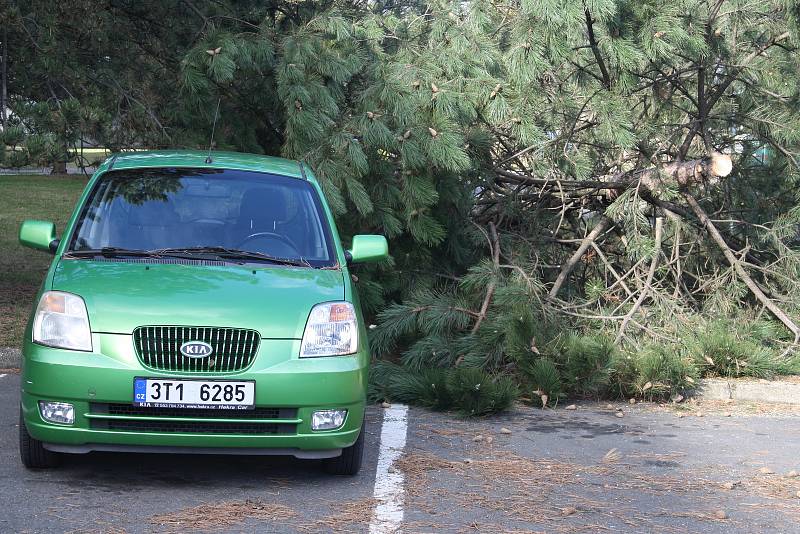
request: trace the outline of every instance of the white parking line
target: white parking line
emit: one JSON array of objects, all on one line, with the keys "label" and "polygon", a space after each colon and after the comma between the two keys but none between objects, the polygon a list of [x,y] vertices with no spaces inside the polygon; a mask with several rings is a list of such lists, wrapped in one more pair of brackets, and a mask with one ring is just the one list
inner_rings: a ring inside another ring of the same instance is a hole
[{"label": "white parking line", "polygon": [[401,456],[406,444],[407,424],[407,416],[408,408],[404,405],[394,405],[385,409],[380,440],[380,445],[374,490],[374,496],[378,502],[374,511],[369,530],[370,534],[383,534],[399,532],[403,521],[404,483],[404,476],[402,472],[391,468],[395,461]]},{"label": "white parking line", "polygon": [[0,374],[0,378],[3,378],[7,376],[7,374]]}]

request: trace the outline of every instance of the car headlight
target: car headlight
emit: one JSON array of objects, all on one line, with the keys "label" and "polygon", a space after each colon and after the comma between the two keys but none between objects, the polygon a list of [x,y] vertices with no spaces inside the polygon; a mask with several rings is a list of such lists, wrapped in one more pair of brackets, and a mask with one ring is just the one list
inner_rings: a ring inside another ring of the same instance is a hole
[{"label": "car headlight", "polygon": [[319,303],[313,307],[308,319],[301,344],[300,357],[313,357],[344,355],[356,353],[358,344],[358,334],[354,307],[348,302]]},{"label": "car headlight", "polygon": [[82,298],[73,294],[57,291],[48,291],[43,294],[37,306],[33,326],[33,341],[40,344],[59,348],[84,351],[92,351],[91,332],[86,307]]}]

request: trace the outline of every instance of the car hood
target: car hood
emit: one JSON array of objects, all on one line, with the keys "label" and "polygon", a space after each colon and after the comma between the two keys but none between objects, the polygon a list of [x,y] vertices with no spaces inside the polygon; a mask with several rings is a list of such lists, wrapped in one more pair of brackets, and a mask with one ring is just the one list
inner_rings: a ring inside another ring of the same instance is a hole
[{"label": "car hood", "polygon": [[301,339],[309,312],[315,303],[344,299],[343,271],[278,266],[222,264],[218,265],[178,264],[160,263],[148,260],[106,260],[62,259],[55,270],[52,289],[81,295],[86,303],[92,331],[129,334],[140,325],[170,325],[247,328],[257,330],[262,338]]}]

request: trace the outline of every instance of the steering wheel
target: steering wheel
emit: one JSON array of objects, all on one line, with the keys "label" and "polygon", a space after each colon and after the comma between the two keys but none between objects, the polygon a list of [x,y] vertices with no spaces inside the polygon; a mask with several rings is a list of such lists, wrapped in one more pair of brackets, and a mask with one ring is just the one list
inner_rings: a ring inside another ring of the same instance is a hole
[{"label": "steering wheel", "polygon": [[291,239],[284,235],[272,232],[257,232],[246,237],[237,247],[241,249],[249,242],[259,238],[270,238],[275,239],[290,247],[293,251],[299,255],[299,249],[293,242]]}]

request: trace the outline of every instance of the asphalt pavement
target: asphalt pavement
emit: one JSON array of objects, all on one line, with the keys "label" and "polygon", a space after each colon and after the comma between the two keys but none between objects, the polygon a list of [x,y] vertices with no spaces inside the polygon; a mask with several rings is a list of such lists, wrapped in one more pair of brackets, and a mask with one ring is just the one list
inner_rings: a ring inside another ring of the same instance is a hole
[{"label": "asphalt pavement", "polygon": [[287,458],[175,455],[93,454],[69,456],[59,469],[28,471],[19,464],[17,446],[19,375],[8,373],[0,379],[0,532],[70,532],[74,533],[137,532],[507,532],[800,532],[800,481],[791,471],[800,471],[800,411],[721,404],[686,407],[615,404],[579,404],[576,410],[521,408],[502,416],[472,421],[416,409],[374,407],[369,409],[365,464],[359,477],[334,477],[324,473],[317,462]]}]

